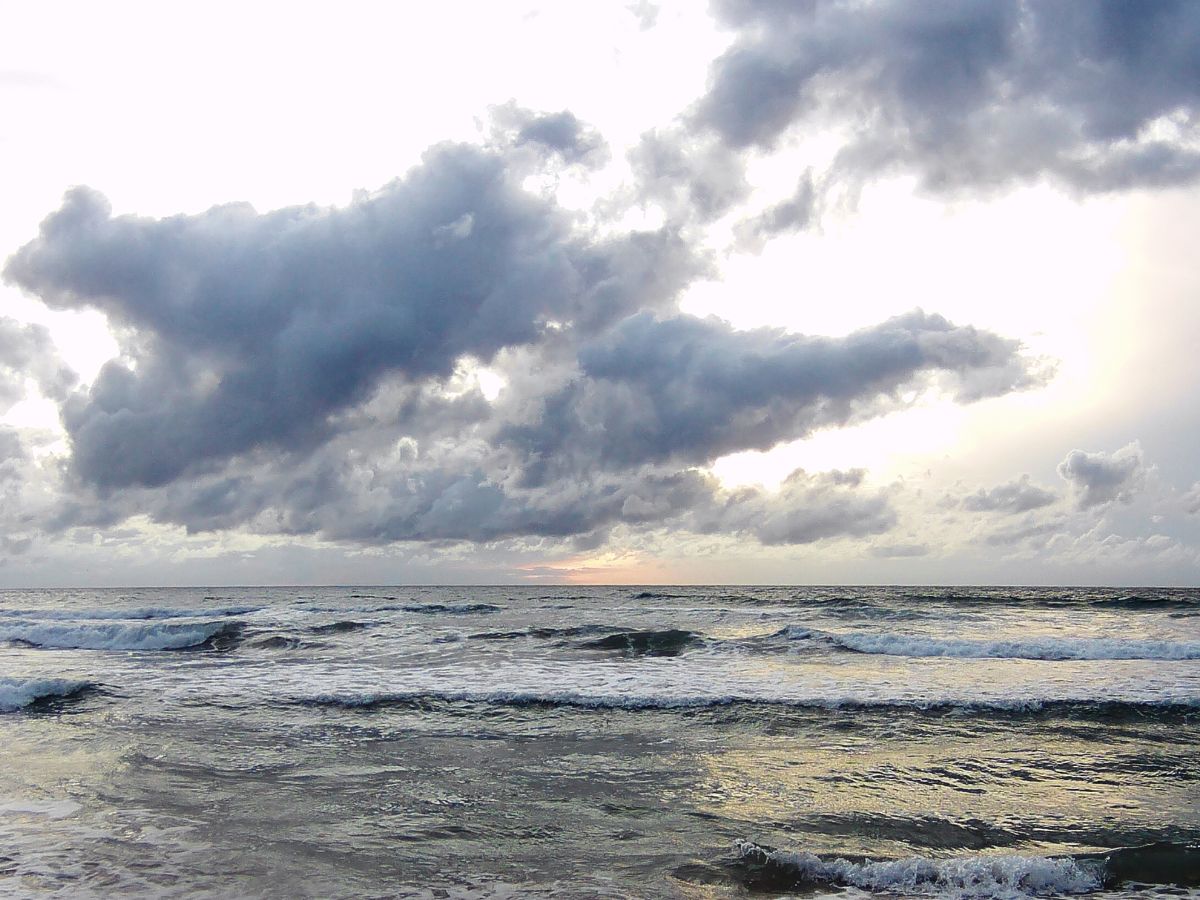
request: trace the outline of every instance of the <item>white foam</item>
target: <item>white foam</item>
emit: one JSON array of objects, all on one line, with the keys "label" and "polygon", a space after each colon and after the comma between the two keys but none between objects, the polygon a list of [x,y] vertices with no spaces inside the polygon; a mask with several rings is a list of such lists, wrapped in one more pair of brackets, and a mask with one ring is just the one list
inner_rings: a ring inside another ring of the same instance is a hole
[{"label": "white foam", "polygon": [[948,638],[929,638],[902,634],[861,632],[828,633],[797,626],[790,626],[783,631],[790,640],[815,640],[860,653],[912,657],[1005,658],[1040,660],[1185,660],[1200,659],[1200,641],[1176,641],[1114,638],[1065,638],[1048,636],[1009,640],[979,640]]},{"label": "white foam", "polygon": [[824,860],[813,853],[767,850],[749,842],[739,842],[735,849],[744,858],[766,860],[794,871],[798,879],[854,887],[893,894],[927,894],[934,892],[959,897],[1018,898],[1051,894],[1080,893],[1098,890],[1103,886],[1103,867],[1097,863],[1082,863],[1074,859],[1014,855],[992,856],[981,855],[946,859],[914,858],[879,862],[868,860],[856,862],[840,858]]},{"label": "white foam", "polygon": [[229,626],[226,622],[211,622],[185,625],[169,623],[129,624],[122,623],[52,624],[37,622],[18,622],[0,625],[0,641],[21,641],[41,648],[64,649],[130,650],[153,650],[180,649],[201,644]]},{"label": "white foam", "polygon": [[84,681],[56,678],[45,679],[31,678],[27,679],[0,677],[0,712],[12,712],[28,706],[41,698],[70,695],[90,686],[89,682]]}]

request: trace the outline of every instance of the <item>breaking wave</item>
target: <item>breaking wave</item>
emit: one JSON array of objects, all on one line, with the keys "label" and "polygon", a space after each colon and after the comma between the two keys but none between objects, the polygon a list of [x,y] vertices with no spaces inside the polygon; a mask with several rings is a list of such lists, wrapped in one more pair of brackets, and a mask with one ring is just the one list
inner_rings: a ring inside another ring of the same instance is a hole
[{"label": "breaking wave", "polygon": [[227,606],[210,608],[179,608],[145,607],[122,610],[104,609],[41,609],[37,608],[15,609],[0,609],[0,618],[10,618],[45,621],[105,621],[109,620],[128,621],[159,619],[202,618],[219,618],[243,615],[261,611],[262,606]]},{"label": "breaking wave", "polygon": [[0,678],[0,712],[13,712],[50,699],[71,697],[95,687],[93,683],[86,681],[56,678],[43,679],[33,678]]},{"label": "breaking wave", "polygon": [[789,626],[775,634],[791,641],[808,640],[839,649],[860,653],[912,657],[1002,658],[1041,660],[1183,660],[1200,659],[1200,641],[1174,641],[1137,639],[1036,637],[1012,640],[981,640],[946,638],[928,638],[903,634],[863,632],[831,633],[799,626]]},{"label": "breaking wave", "polygon": [[239,627],[238,623],[225,621],[191,624],[163,623],[144,624],[96,623],[49,624],[42,622],[23,622],[0,625],[0,642],[16,643],[46,649],[133,650],[177,650],[215,646],[223,639],[233,639]]},{"label": "breaking wave", "polygon": [[1126,883],[1186,887],[1200,883],[1200,848],[1176,844],[1158,844],[1076,856],[980,855],[952,858],[915,857],[891,860],[880,860],[819,856],[809,852],[776,850],[743,840],[735,845],[735,860],[732,867],[738,880],[752,890],[812,890],[831,886],[850,887],[896,895],[948,895],[958,897],[1030,897],[1085,893]]}]

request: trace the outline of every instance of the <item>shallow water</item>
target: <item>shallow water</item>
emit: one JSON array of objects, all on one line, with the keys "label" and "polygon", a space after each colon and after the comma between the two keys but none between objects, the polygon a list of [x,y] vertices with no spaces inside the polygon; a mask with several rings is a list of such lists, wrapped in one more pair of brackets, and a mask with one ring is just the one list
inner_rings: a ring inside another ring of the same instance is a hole
[{"label": "shallow water", "polygon": [[16,896],[546,896],[727,897],[749,893],[860,896],[1200,896],[1200,591],[734,588],[388,588],[0,592],[0,893]]}]

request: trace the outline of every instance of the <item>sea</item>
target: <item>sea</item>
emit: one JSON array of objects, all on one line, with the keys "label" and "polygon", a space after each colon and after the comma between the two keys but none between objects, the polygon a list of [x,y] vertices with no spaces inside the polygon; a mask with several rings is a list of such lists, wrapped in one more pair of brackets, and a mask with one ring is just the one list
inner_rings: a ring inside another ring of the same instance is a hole
[{"label": "sea", "polygon": [[542,587],[453,587],[27,590],[0,592],[0,897],[261,898],[1200,897],[1200,589],[809,587]]}]

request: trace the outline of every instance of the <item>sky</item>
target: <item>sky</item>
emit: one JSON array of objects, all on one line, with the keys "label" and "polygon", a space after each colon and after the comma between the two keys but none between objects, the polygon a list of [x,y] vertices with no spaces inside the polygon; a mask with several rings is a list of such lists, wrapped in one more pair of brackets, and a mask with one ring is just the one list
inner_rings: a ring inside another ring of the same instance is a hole
[{"label": "sky", "polygon": [[1200,5],[1191,2],[720,0],[636,3],[39,3],[6,7],[0,50],[0,586],[486,583],[839,583],[1196,585],[1200,579],[1200,274],[1193,249],[1200,219]]}]

